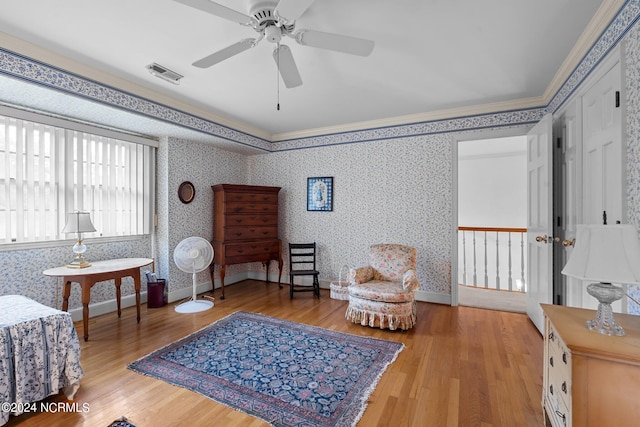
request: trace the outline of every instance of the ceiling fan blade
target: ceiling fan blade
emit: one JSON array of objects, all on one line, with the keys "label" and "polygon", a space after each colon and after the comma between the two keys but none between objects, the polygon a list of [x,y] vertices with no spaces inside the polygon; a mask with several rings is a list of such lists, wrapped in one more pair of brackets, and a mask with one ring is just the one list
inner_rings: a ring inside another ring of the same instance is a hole
[{"label": "ceiling fan blade", "polygon": [[274,11],[277,16],[286,22],[291,22],[297,20],[309,7],[315,0],[280,0]]},{"label": "ceiling fan blade", "polygon": [[302,81],[292,54],[290,48],[285,45],[280,45],[274,49],[273,56],[284,83],[287,88],[293,88],[302,85]]},{"label": "ceiling fan blade", "polygon": [[374,41],[348,36],[309,30],[302,30],[295,34],[295,39],[299,44],[336,51],[361,56],[368,56],[372,51],[375,45]]},{"label": "ceiling fan blade", "polygon": [[192,65],[199,68],[208,68],[233,56],[243,52],[255,46],[255,39],[248,38],[242,40],[223,49],[203,58],[193,63]]},{"label": "ceiling fan blade", "polygon": [[209,0],[174,0],[174,1],[214,15],[235,22],[245,25],[251,25],[254,21],[254,19],[244,14]]}]

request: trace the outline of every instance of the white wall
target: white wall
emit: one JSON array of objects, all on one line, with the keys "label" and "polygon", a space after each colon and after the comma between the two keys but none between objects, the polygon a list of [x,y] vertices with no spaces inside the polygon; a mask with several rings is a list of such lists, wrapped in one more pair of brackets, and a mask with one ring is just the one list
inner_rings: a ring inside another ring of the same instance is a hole
[{"label": "white wall", "polygon": [[526,136],[466,141],[460,141],[458,147],[458,226],[491,227],[526,227],[527,182],[526,147]]}]

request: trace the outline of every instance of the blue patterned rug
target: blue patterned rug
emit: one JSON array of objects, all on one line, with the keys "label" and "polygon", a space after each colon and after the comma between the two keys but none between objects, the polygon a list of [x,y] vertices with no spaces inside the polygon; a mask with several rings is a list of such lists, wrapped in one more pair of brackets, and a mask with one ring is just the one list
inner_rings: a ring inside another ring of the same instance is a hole
[{"label": "blue patterned rug", "polygon": [[150,354],[129,365],[129,369],[192,390],[223,404],[261,419],[275,426],[354,426],[363,414],[369,397],[387,366],[393,362],[404,346],[400,343],[352,335],[246,312],[236,312],[180,340]]}]

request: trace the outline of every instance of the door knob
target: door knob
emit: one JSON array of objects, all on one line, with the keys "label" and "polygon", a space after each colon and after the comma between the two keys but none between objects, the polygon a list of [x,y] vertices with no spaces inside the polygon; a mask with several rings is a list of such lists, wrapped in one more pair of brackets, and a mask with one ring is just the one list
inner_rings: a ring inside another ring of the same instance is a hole
[{"label": "door knob", "polygon": [[542,243],[547,243],[551,241],[553,239],[549,236],[545,235],[541,236],[536,236],[536,241]]},{"label": "door knob", "polygon": [[575,239],[568,240],[566,239],[562,241],[562,245],[565,247],[573,247],[575,244]]}]

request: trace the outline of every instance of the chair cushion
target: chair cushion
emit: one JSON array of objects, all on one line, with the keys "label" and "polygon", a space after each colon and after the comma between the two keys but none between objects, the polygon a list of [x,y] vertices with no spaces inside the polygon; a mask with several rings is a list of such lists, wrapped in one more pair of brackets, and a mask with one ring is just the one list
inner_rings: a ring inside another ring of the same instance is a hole
[{"label": "chair cushion", "polygon": [[374,280],[360,284],[351,284],[349,287],[349,295],[363,299],[376,301],[397,303],[398,302],[409,302],[414,300],[414,294],[413,290],[404,289],[401,282],[393,282],[377,280]]},{"label": "chair cushion", "polygon": [[370,246],[370,264],[374,270],[374,280],[402,281],[402,275],[408,270],[416,268],[416,248],[408,246],[396,244],[379,244]]},{"label": "chair cushion", "polygon": [[350,268],[347,278],[347,282],[352,283],[363,283],[373,279],[374,275],[374,269],[370,266],[366,266],[364,267],[354,268]]}]

